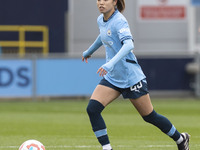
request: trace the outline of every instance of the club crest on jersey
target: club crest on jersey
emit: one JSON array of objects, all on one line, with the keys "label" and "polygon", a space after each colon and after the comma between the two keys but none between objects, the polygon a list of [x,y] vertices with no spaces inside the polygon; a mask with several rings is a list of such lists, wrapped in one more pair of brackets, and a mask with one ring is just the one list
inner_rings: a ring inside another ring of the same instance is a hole
[{"label": "club crest on jersey", "polygon": [[108,36],[111,36],[112,35],[111,30],[108,30],[107,33]]}]

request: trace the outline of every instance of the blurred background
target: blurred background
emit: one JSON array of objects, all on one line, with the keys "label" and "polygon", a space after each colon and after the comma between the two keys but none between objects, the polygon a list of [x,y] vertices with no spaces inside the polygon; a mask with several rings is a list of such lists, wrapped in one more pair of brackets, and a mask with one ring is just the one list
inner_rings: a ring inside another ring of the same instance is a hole
[{"label": "blurred background", "polygon": [[[0,8],[0,99],[11,98],[31,98],[35,99],[40,98],[69,97],[89,97],[101,79],[96,73],[97,69],[105,63],[105,51],[102,46],[92,57],[87,64],[81,62],[82,52],[90,46],[99,34],[99,30],[96,21],[98,16],[100,15],[96,6],[96,1],[86,0],[61,0],[57,1],[53,0],[19,0],[15,1],[11,0],[0,0],[1,3]],[[200,97],[200,0],[126,0],[126,8],[124,14],[128,21],[135,41],[135,49],[133,50],[147,78],[150,92],[152,96],[167,96],[173,97],[178,96],[183,97],[187,96],[192,97]]]}]

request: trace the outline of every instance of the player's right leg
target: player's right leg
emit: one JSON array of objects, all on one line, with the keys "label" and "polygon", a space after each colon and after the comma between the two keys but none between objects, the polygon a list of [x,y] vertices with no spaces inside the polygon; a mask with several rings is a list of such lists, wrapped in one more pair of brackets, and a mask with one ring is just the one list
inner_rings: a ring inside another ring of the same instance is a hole
[{"label": "player's right leg", "polygon": [[109,87],[102,85],[98,85],[95,89],[88,104],[87,108],[87,112],[89,116],[92,127],[93,130],[100,144],[102,145],[103,149],[104,150],[112,150],[112,148],[110,144],[107,132],[106,124],[105,123],[102,116],[101,117],[101,113],[105,107],[119,96],[120,94],[119,92]]}]

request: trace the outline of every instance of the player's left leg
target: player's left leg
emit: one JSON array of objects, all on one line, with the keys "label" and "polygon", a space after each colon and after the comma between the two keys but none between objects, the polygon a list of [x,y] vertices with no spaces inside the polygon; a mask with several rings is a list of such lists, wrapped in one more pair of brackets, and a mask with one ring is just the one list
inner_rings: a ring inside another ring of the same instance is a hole
[{"label": "player's left leg", "polygon": [[[135,99],[130,99],[130,100],[135,107],[146,122],[150,123],[157,127],[163,132],[173,139],[178,145],[184,141],[184,137],[180,134],[171,122],[165,117],[157,113],[153,108],[153,106],[150,99],[149,94],[147,94]],[[189,150],[189,148],[187,149],[182,149],[185,150]]]}]

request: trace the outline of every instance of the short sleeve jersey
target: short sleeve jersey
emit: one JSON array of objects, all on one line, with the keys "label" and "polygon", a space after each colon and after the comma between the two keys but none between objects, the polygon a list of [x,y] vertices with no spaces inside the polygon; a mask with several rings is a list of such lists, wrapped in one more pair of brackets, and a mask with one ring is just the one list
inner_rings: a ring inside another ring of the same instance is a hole
[{"label": "short sleeve jersey", "polygon": [[[97,21],[99,27],[101,40],[105,48],[106,52],[106,62],[110,61],[118,52],[121,48],[123,44],[123,41],[129,39],[133,39],[128,23],[125,17],[117,10],[116,10],[112,16],[106,21],[104,21],[102,13],[98,18]],[[109,72],[103,77],[112,84],[120,88],[127,88],[132,86],[139,82],[141,80],[145,78],[146,78],[140,66],[137,61],[135,55],[131,52],[123,58],[118,62],[115,65],[112,71]]]}]

